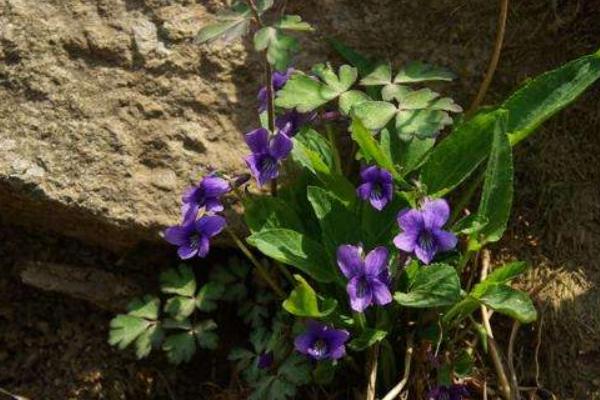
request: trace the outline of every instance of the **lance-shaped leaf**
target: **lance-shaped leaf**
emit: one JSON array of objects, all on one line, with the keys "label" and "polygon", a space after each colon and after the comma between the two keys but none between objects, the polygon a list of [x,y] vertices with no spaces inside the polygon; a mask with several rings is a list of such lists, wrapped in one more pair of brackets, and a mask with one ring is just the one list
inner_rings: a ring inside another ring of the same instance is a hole
[{"label": "lance-shaped leaf", "polygon": [[286,70],[291,63],[292,56],[299,50],[298,40],[295,38],[285,34],[279,29],[271,27],[265,27],[257,31],[254,37],[254,43],[256,51],[261,51],[266,50],[266,54],[268,62],[275,67],[276,70]]},{"label": "lance-shaped leaf", "polygon": [[513,172],[512,151],[506,131],[506,119],[500,119],[498,128],[494,132],[494,136],[490,155],[488,161],[479,209],[478,213],[480,217],[488,221],[486,225],[477,233],[483,243],[499,241],[502,236],[506,228],[510,215],[513,196]]},{"label": "lance-shaped leaf", "polygon": [[300,317],[322,318],[332,313],[337,305],[337,300],[329,298],[323,300],[320,307],[318,297],[314,290],[302,276],[298,275],[293,275],[297,282],[297,283],[287,299],[282,304],[283,308],[291,314]]},{"label": "lance-shaped leaf", "polygon": [[388,332],[384,330],[375,329],[367,328],[357,337],[353,339],[349,342],[349,346],[352,350],[357,351],[361,351],[366,349],[381,341],[386,337]]},{"label": "lance-shaped leaf", "polygon": [[600,51],[574,60],[554,70],[545,73],[529,81],[504,102],[501,107],[510,111],[510,115],[507,130],[509,132],[511,144],[515,144],[529,136],[543,122],[572,102],[596,81],[600,78]]},{"label": "lance-shaped leaf", "polygon": [[280,29],[298,31],[314,31],[314,28],[308,23],[302,20],[301,16],[295,15],[284,15],[281,19],[274,24],[275,27]]},{"label": "lance-shaped leaf", "polygon": [[452,81],[456,76],[450,71],[444,68],[434,66],[420,62],[413,62],[400,69],[400,70],[394,79],[394,83],[413,83],[427,81]]},{"label": "lance-shaped leaf", "polygon": [[268,229],[260,232],[254,233],[247,239],[248,243],[256,247],[265,255],[283,263],[294,266],[309,275],[314,279],[320,282],[331,282],[339,277],[331,261],[327,255],[321,244],[298,232],[286,229]]},{"label": "lance-shaped leaf", "polygon": [[351,127],[352,137],[355,142],[359,145],[362,155],[368,162],[373,161],[383,168],[387,169],[391,173],[398,178],[398,174],[392,161],[381,148],[373,136],[373,135],[365,126],[363,120],[353,119]]},{"label": "lance-shaped leaf", "polygon": [[491,112],[482,112],[457,127],[442,141],[435,147],[421,169],[421,181],[427,188],[429,195],[442,196],[453,189],[470,176],[473,171],[482,163],[489,154],[495,130],[502,130],[502,119],[508,118],[507,111],[501,109]]},{"label": "lance-shaped leaf", "polygon": [[423,308],[447,306],[455,304],[460,298],[460,282],[455,269],[449,265],[441,264],[432,264],[432,265],[421,267],[407,293],[397,292],[394,295],[394,299],[400,304],[408,307]]}]

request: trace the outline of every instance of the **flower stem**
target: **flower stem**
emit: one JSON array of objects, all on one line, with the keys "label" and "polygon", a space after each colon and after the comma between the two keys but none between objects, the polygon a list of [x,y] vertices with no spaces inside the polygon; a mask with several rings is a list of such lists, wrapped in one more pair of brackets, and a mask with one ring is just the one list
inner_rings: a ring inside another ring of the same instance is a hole
[{"label": "flower stem", "polygon": [[271,276],[265,268],[255,257],[252,253],[243,242],[230,228],[226,228],[226,230],[238,247],[256,268],[258,272],[261,277],[271,288],[280,298],[285,298],[285,294],[281,288],[277,283]]},{"label": "flower stem", "polygon": [[379,343],[374,344],[369,351],[369,356],[370,360],[369,367],[367,374],[368,379],[365,398],[367,400],[375,400],[376,396],[376,388],[377,372],[379,352]]},{"label": "flower stem", "polygon": [[363,313],[355,312],[353,314],[355,324],[359,327],[361,331],[364,331],[366,329],[366,325],[367,325],[365,316]]}]

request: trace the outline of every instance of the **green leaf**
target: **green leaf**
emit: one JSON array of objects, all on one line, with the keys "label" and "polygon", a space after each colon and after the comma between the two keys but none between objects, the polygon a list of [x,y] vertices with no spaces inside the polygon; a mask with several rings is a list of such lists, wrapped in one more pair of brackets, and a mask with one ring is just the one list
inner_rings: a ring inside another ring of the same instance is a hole
[{"label": "green leaf", "polygon": [[251,268],[248,264],[237,257],[231,257],[225,265],[216,265],[211,271],[210,276],[210,280],[219,284],[228,289],[222,295],[221,300],[226,301],[235,301],[239,302],[243,300],[247,297],[247,290],[245,281]]},{"label": "green leaf", "polygon": [[381,101],[365,101],[354,106],[353,113],[357,118],[361,120],[365,128],[372,130],[378,130],[383,128],[397,113],[397,107],[389,102]]},{"label": "green leaf", "polygon": [[245,207],[244,215],[244,219],[251,232],[258,232],[264,229],[279,228],[284,228],[299,231],[303,231],[303,226],[302,222],[292,207],[284,201],[279,198],[270,196],[255,196],[245,199],[244,203]]},{"label": "green leaf", "polygon": [[224,286],[216,282],[208,282],[199,290],[195,300],[196,307],[201,311],[208,312],[215,310],[217,307],[216,301],[220,299],[223,294],[225,290]]},{"label": "green leaf", "polygon": [[294,138],[294,142],[295,146],[299,144],[302,151],[296,153],[297,161],[314,173],[331,174],[334,164],[332,151],[330,143],[320,133],[313,129],[308,127],[303,127]]},{"label": "green leaf", "polygon": [[369,95],[361,91],[357,90],[351,90],[342,94],[339,98],[339,107],[342,114],[347,116],[351,113],[353,106],[372,100]]},{"label": "green leaf", "polygon": [[350,88],[356,81],[358,74],[357,69],[347,65],[342,65],[339,69],[337,75],[331,65],[327,64],[318,64],[313,67],[313,72],[323,80],[330,89],[336,93],[336,97],[340,95],[344,92],[350,89]]},{"label": "green leaf", "polygon": [[403,99],[412,91],[408,86],[393,84],[387,84],[382,88],[381,93],[382,99],[386,101],[390,101],[395,100],[399,103],[403,101]]},{"label": "green leaf", "polygon": [[248,243],[256,247],[265,255],[283,263],[294,266],[307,274],[319,282],[331,282],[338,278],[337,272],[331,263],[325,251],[321,245],[301,233],[292,230],[284,229],[268,229],[260,232],[254,233],[247,239]]},{"label": "green leaf", "polygon": [[336,39],[332,38],[328,38],[327,40],[334,49],[348,62],[352,65],[357,68],[361,76],[364,76],[370,73],[374,67],[374,63],[372,62],[366,57],[362,55],[355,50]]},{"label": "green leaf", "polygon": [[397,292],[394,295],[394,299],[400,304],[408,307],[421,308],[439,307],[452,305],[460,299],[460,282],[457,274],[454,268],[448,265],[442,264],[433,264],[428,266],[423,266],[418,272],[412,285],[407,293]]},{"label": "green leaf", "polygon": [[318,299],[315,291],[301,275],[294,275],[294,277],[298,283],[292,291],[287,299],[283,303],[283,308],[291,314],[300,317],[305,317],[322,318],[332,313],[337,305],[337,301],[333,299],[325,299],[320,310]]},{"label": "green leaf", "polygon": [[462,350],[457,358],[453,361],[453,370],[457,377],[462,378],[466,377],[471,375],[473,369],[474,361],[473,357],[471,353],[471,349],[467,350]]},{"label": "green leaf", "polygon": [[317,385],[327,385],[331,383],[335,377],[336,367],[332,362],[321,362],[317,364],[316,368],[313,369],[313,379]]},{"label": "green leaf", "polygon": [[217,325],[212,319],[201,321],[195,325],[194,324],[193,333],[196,339],[197,345],[201,348],[212,350],[216,349],[218,345],[218,335],[213,331],[217,329]]},{"label": "green leaf", "polygon": [[427,81],[452,81],[456,76],[450,71],[446,69],[419,62],[412,62],[401,69],[395,77],[394,79],[394,83],[411,83]]},{"label": "green leaf", "polygon": [[528,294],[514,289],[506,285],[494,285],[488,289],[485,293],[479,300],[484,304],[496,311],[515,319],[524,324],[532,322],[537,319],[537,312]]},{"label": "green leaf", "polygon": [[461,233],[469,235],[475,234],[479,232],[487,225],[488,221],[486,217],[481,216],[478,214],[471,214],[464,217],[455,223],[452,229],[455,232]]},{"label": "green leaf", "polygon": [[176,269],[170,269],[160,274],[161,290],[164,293],[190,297],[194,296],[196,289],[196,282],[194,274],[191,268],[186,265],[182,264]]},{"label": "green leaf", "polygon": [[298,31],[314,31],[314,28],[308,23],[303,21],[301,17],[297,15],[284,15],[280,20],[276,22],[274,26],[280,29]]},{"label": "green leaf", "polygon": [[166,354],[169,361],[170,362],[177,365],[183,362],[189,362],[195,353],[196,351],[196,343],[192,332],[190,331],[167,336],[162,347]]},{"label": "green leaf", "polygon": [[360,82],[361,85],[366,86],[371,86],[386,85],[391,83],[392,79],[391,65],[388,61],[388,63],[382,63],[376,66],[373,71],[363,78]]},{"label": "green leaf", "polygon": [[[352,137],[357,143],[361,149],[361,153],[367,161],[375,161],[380,166],[388,170],[394,175],[398,175],[392,162],[382,150],[370,131],[361,123],[361,120],[353,119],[351,127]],[[357,107],[361,108],[364,103]]]},{"label": "green leaf", "polygon": [[124,349],[134,343],[137,357],[141,359],[147,356],[150,352],[152,348],[157,346],[162,339],[163,332],[157,320],[160,301],[157,297],[146,296],[142,299],[134,299],[129,306],[129,314],[121,314],[112,319],[110,323],[109,344],[116,346],[120,349]]},{"label": "green leaf", "polygon": [[277,92],[277,96],[275,100],[275,105],[283,108],[290,109],[294,108],[298,111],[304,113],[310,112],[332,100],[337,96],[336,92],[320,82],[316,79],[296,71],[290,78],[282,89]]},{"label": "green leaf", "polygon": [[511,144],[516,144],[530,135],[539,125],[572,102],[600,77],[600,51],[576,59],[554,70],[545,73],[531,80],[518,90],[500,106],[510,112],[507,129],[509,133]]},{"label": "green leaf", "polygon": [[202,28],[196,37],[196,41],[200,43],[211,43],[218,40],[229,42],[234,40],[242,36],[247,33],[252,17],[252,13],[250,9],[245,3],[239,2],[229,11],[218,14],[216,17],[217,22]]},{"label": "green leaf", "polygon": [[474,287],[471,291],[470,295],[476,298],[482,297],[490,287],[500,284],[505,284],[524,272],[529,266],[524,262],[517,261],[515,262],[509,263],[495,269],[494,269],[492,273],[488,275],[486,279],[474,286]]},{"label": "green leaf", "polygon": [[494,242],[500,240],[507,226],[510,215],[513,197],[513,170],[512,151],[506,131],[506,119],[502,118],[498,122],[494,131],[494,136],[492,144],[491,151],[488,161],[478,214],[489,222],[478,232],[483,243]]},{"label": "green leaf", "polygon": [[395,127],[404,140],[409,140],[414,137],[422,139],[435,137],[445,126],[452,124],[452,118],[444,111],[428,109],[421,109],[414,111],[402,110],[398,112],[396,116]]},{"label": "green leaf", "polygon": [[398,227],[396,219],[399,210],[409,206],[407,202],[400,196],[395,195],[392,200],[383,210],[379,211],[367,204],[362,207],[361,218],[361,229],[362,241],[367,249],[373,248],[384,243],[390,243],[395,235],[398,233]]},{"label": "green leaf", "polygon": [[183,320],[189,317],[193,312],[195,308],[195,299],[192,297],[174,296],[167,300],[164,310],[176,320]]},{"label": "green leaf", "polygon": [[357,228],[360,224],[356,216],[345,207],[343,203],[332,194],[322,188],[314,186],[309,186],[307,190],[307,195],[319,222],[323,236],[323,242],[332,255],[334,254],[338,246],[345,243],[357,243],[361,240],[360,232]]},{"label": "green leaf", "polygon": [[367,328],[357,337],[353,339],[349,342],[349,346],[352,350],[357,351],[361,351],[366,349],[383,340],[387,335],[387,331],[375,329]]},{"label": "green leaf", "polygon": [[293,352],[290,356],[288,356],[278,369],[278,375],[279,375],[286,380],[296,386],[304,385],[310,382],[311,378],[312,365],[303,357]]},{"label": "green leaf", "polygon": [[443,140],[432,150],[431,154],[421,169],[421,181],[427,188],[429,194],[438,197],[445,195],[471,175],[471,174],[489,154],[493,137],[494,130],[502,130],[503,120],[507,119],[507,112],[502,109],[491,112],[481,112],[466,122],[456,127],[448,137]]},{"label": "green leaf", "polygon": [[292,58],[299,48],[299,44],[296,38],[284,34],[281,30],[270,27],[265,27],[257,31],[254,37],[254,44],[257,51],[261,51],[266,50],[266,54],[268,62],[275,67],[276,70],[286,70],[291,63]]}]

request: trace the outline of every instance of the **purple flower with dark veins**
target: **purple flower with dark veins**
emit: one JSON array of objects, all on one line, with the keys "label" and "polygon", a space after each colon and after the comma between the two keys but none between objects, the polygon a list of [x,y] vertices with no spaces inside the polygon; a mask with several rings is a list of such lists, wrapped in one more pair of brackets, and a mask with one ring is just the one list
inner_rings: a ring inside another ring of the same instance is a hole
[{"label": "purple flower with dark veins", "polygon": [[269,131],[263,128],[259,128],[250,132],[245,135],[245,140],[252,152],[252,154],[246,157],[245,160],[253,175],[260,186],[273,179],[278,177],[279,171],[279,163],[288,156],[292,149],[293,144],[290,138],[283,134],[279,133],[269,138]]},{"label": "purple flower with dark veins", "polygon": [[449,386],[441,385],[435,387],[430,390],[427,395],[427,400],[461,400],[465,398],[469,398],[470,394],[466,386],[454,384]]},{"label": "purple flower with dark veins", "polygon": [[448,220],[450,213],[450,209],[448,204],[445,199],[429,200],[424,201],[420,209],[406,209],[401,211],[398,215],[397,220],[402,232],[394,238],[394,243],[397,248],[408,253],[414,253],[418,259],[425,264],[429,264],[434,258],[437,253],[448,251],[454,249],[457,243],[457,237],[452,233],[442,229]]},{"label": "purple flower with dark veins", "polygon": [[204,207],[207,212],[222,212],[224,208],[220,200],[221,196],[229,192],[231,188],[228,182],[224,179],[218,177],[211,174],[203,178],[198,185],[186,189],[182,197],[182,206],[181,210],[184,223],[195,220],[200,208]]},{"label": "purple flower with dark veins", "polygon": [[273,353],[269,352],[264,352],[259,355],[257,364],[259,369],[267,369],[271,367],[273,363],[274,359]]},{"label": "purple flower with dark veins", "polygon": [[349,296],[351,307],[354,311],[361,312],[372,304],[381,305],[385,305],[391,302],[392,298],[389,287],[390,283],[389,269],[387,265],[389,256],[388,251],[385,247],[381,246],[374,249],[363,259],[361,246],[343,245],[337,249],[337,263],[344,276],[349,279],[347,286],[347,292]]},{"label": "purple flower with dark veins", "polygon": [[345,354],[345,343],[349,337],[348,331],[344,330],[339,330],[324,324],[318,322],[314,320],[309,320],[307,324],[307,330],[296,338],[294,342],[296,351],[306,355],[316,361],[328,359],[335,360],[342,358]]},{"label": "purple flower with dark veins", "polygon": [[275,123],[277,129],[279,133],[282,133],[291,138],[296,135],[301,128],[305,125],[312,122],[316,117],[316,113],[313,112],[309,113],[301,113],[295,110],[290,110],[284,114],[277,116]]},{"label": "purple flower with dark veins", "polygon": [[[273,72],[272,77],[272,83],[274,94],[279,90],[283,88],[286,83],[294,70],[293,68],[290,68],[286,71],[277,71]],[[268,92],[266,87],[261,87],[259,91],[257,96],[259,103],[259,112],[262,112],[266,110],[268,106]]]},{"label": "purple flower with dark veins", "polygon": [[380,211],[392,200],[394,189],[392,176],[390,172],[376,166],[370,166],[362,169],[361,172],[361,177],[362,183],[357,189],[357,193],[360,198],[364,200],[368,200],[373,207],[379,211]]},{"label": "purple flower with dark veins", "polygon": [[210,245],[210,239],[218,234],[224,229],[226,222],[223,217],[216,215],[205,215],[194,221],[188,221],[180,225],[169,227],[164,232],[164,237],[166,241],[174,245],[178,246],[178,254],[181,259],[189,259],[197,255],[203,258],[209,253]]}]

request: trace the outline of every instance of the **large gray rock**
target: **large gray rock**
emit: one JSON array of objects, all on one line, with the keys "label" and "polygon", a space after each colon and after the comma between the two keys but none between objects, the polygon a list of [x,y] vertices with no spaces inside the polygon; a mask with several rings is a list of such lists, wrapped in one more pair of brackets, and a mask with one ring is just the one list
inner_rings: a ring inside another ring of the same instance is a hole
[{"label": "large gray rock", "polygon": [[[180,190],[198,178],[210,166],[230,172],[241,171],[244,146],[240,134],[256,125],[255,92],[261,81],[260,60],[248,50],[248,42],[208,48],[191,42],[198,29],[222,6],[218,0],[0,0],[0,211],[8,218],[37,228],[50,229],[114,249],[126,249],[141,240],[158,240],[158,230],[178,220],[178,202]],[[495,2],[477,1],[478,7],[457,8],[462,2],[379,0],[314,0],[288,3],[288,11],[301,14],[325,35],[334,35],[369,54],[391,59],[396,65],[413,58],[451,66],[462,79],[451,87],[464,105],[473,92],[485,67],[494,33],[497,9]],[[304,41],[308,61],[322,61],[331,56],[329,49],[312,39]],[[509,77],[511,84],[528,74],[524,67]],[[533,66],[541,69],[539,60]]]}]

